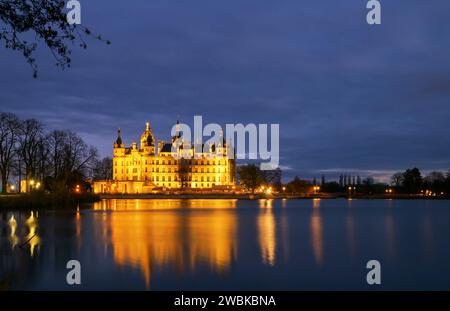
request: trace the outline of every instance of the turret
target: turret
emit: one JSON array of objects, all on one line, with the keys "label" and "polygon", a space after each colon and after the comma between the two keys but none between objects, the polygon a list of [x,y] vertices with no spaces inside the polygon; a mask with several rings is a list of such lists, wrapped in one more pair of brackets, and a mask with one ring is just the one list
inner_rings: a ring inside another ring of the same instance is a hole
[{"label": "turret", "polygon": [[121,135],[121,132],[120,127],[117,132],[117,136],[118,135],[116,140],[114,143],[114,157],[121,156],[123,156],[125,152],[125,150],[123,142]]},{"label": "turret", "polygon": [[155,140],[152,132],[150,126],[149,122],[146,122],[146,128],[144,132],[141,136],[140,144],[140,148],[147,154],[154,154],[155,152]]}]

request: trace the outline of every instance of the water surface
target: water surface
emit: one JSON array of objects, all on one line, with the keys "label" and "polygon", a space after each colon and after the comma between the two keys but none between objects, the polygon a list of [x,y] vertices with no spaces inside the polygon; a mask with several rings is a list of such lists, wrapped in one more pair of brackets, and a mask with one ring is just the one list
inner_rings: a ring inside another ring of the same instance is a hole
[{"label": "water surface", "polygon": [[[373,289],[366,282],[366,262],[372,259],[379,260],[382,266],[382,284],[378,289],[450,290],[450,201],[400,200],[210,200],[105,200],[79,212],[63,211],[41,211],[0,212],[0,285],[2,289],[39,290],[81,289],[86,290],[214,290],[314,290]],[[74,287],[66,284],[66,262],[73,259],[81,261],[82,285]]]}]

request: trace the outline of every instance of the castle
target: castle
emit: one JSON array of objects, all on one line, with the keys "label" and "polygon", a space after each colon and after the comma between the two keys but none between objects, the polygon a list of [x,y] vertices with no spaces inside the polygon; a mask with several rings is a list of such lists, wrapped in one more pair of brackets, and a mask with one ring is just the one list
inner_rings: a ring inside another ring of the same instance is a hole
[{"label": "castle", "polygon": [[184,150],[185,143],[177,121],[175,134],[170,142],[160,140],[156,142],[148,121],[146,125],[146,129],[141,136],[139,147],[134,141],[129,148],[124,146],[120,129],[118,131],[118,137],[114,143],[113,156],[113,180],[94,181],[93,187],[95,193],[106,193],[141,194],[178,189],[192,190],[196,189],[213,190],[227,190],[233,188],[236,182],[236,166],[233,148],[227,144],[221,135],[219,144],[201,145],[201,151],[196,150],[193,146]]}]

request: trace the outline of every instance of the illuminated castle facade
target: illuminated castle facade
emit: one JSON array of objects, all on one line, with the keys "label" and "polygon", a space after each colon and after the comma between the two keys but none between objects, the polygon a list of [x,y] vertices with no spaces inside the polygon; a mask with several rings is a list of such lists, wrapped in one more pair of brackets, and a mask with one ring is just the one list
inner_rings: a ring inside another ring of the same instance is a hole
[{"label": "illuminated castle facade", "polygon": [[[234,151],[221,137],[217,147],[213,144],[208,146],[203,145],[202,151],[198,152],[193,148],[183,149],[182,133],[179,128],[179,124],[177,120],[176,134],[170,142],[160,140],[156,141],[148,122],[140,140],[140,144],[133,142],[130,147],[125,147],[121,135],[120,128],[118,132],[118,137],[114,143],[113,158],[113,180],[101,181],[94,182],[94,192],[99,193],[150,193],[162,190],[181,189],[195,189],[226,190],[234,187],[236,180],[236,168],[234,156],[229,157]],[[178,148],[171,148],[177,144],[182,145]]]}]

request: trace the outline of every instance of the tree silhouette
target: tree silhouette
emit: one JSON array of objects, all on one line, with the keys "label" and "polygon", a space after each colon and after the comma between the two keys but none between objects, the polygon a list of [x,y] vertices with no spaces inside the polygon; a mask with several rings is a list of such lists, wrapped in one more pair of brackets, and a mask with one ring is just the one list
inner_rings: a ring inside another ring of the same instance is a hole
[{"label": "tree silhouette", "polygon": [[38,46],[38,42],[43,42],[49,49],[56,61],[56,65],[62,69],[71,67],[71,51],[69,44],[74,45],[78,44],[81,48],[86,49],[87,45],[85,38],[90,36],[110,44],[110,41],[104,39],[98,35],[93,35],[89,29],[81,25],[71,25],[66,21],[65,0],[0,0],[0,41],[2,41],[7,49],[12,49],[22,54],[27,62],[31,67],[33,71],[33,76],[37,78],[37,66],[34,54]]}]

